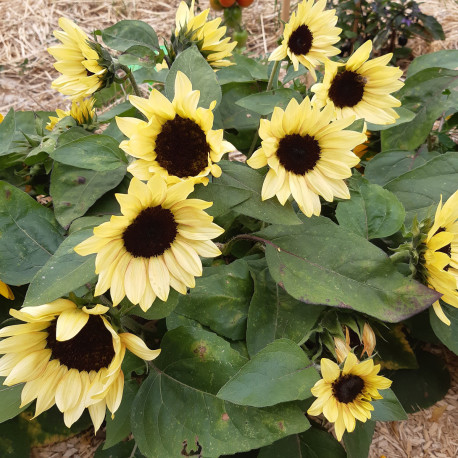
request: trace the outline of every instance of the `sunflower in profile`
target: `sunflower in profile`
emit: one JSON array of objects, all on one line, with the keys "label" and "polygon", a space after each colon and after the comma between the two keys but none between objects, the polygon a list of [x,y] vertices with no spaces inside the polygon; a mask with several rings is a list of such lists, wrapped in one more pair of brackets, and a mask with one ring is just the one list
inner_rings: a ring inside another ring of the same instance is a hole
[{"label": "sunflower in profile", "polygon": [[131,181],[127,194],[116,194],[123,216],[112,216],[110,221],[94,228],[94,235],[74,248],[77,253],[84,256],[96,252],[96,272],[99,276],[95,291],[95,296],[103,294],[109,287],[113,305],[117,305],[126,296],[134,304],[139,304],[144,311],[148,310],[158,296],[164,302],[168,298],[170,286],[182,294],[187,294],[187,287],[193,288],[195,284],[195,276],[202,276],[202,265],[199,256],[214,257],[222,254],[211,239],[218,237],[224,230],[212,222],[213,218],[202,210],[211,207],[211,203],[196,199],[187,199],[194,186],[191,180],[181,182],[168,186],[158,174],[145,184],[134,177]]},{"label": "sunflower in profile", "polygon": [[93,108],[95,100],[94,98],[90,98],[85,100],[79,101],[73,101],[71,107],[70,111],[65,111],[60,109],[56,109],[57,117],[50,116],[48,124],[46,125],[46,129],[52,131],[58,122],[65,117],[70,116],[75,119],[78,125],[82,126],[91,124],[95,115],[95,109]]},{"label": "sunflower in profile", "polygon": [[194,14],[194,0],[192,0],[190,7],[183,0],[180,4],[176,14],[176,26],[175,35],[172,39],[173,52],[168,54],[177,54],[183,50],[195,44],[202,55],[214,70],[234,64],[226,59],[232,55],[232,51],[236,46],[238,42],[231,42],[229,37],[223,38],[226,32],[226,27],[220,27],[221,17],[207,22],[207,18],[210,10],[206,9],[196,16]]},{"label": "sunflower in profile", "polygon": [[295,70],[297,71],[300,63],[307,68],[316,81],[315,67],[326,61],[328,57],[334,56],[340,53],[340,50],[332,45],[338,42],[341,29],[336,27],[337,17],[334,10],[324,11],[326,4],[326,0],[320,0],[315,3],[315,0],[304,0],[298,5],[297,12],[293,12],[289,21],[285,26],[281,45],[274,50],[268,59],[271,61],[278,61],[282,60],[288,56],[291,60]]},{"label": "sunflower in profile", "polygon": [[114,414],[120,405],[123,393],[124,377],[121,366],[127,349],[144,360],[154,360],[159,354],[161,350],[150,350],[139,337],[129,333],[118,334],[103,315],[109,308],[99,304],[90,309],[84,307],[80,310],[71,300],[59,299],[50,303],[35,307],[26,307],[19,310],[10,309],[10,315],[26,323],[0,328],[0,354],[5,354],[0,359],[0,376],[6,377],[3,385],[10,386],[25,383],[21,396],[21,406],[27,405],[36,399],[35,417],[55,404],[64,415],[64,422],[68,428],[80,418],[85,408],[88,408],[95,430],[99,429],[105,417],[106,407]]},{"label": "sunflower in profile", "polygon": [[207,175],[220,176],[222,171],[217,164],[224,154],[235,149],[231,144],[223,140],[223,130],[212,130],[214,102],[208,110],[198,106],[200,91],[192,89],[191,83],[185,74],[179,71],[176,76],[174,100],[171,102],[156,89],[152,90],[148,99],[131,95],[128,100],[146,116],[148,122],[136,118],[118,117],[116,119],[119,129],[130,139],[120,143],[120,147],[128,154],[139,159],[128,166],[128,171],[141,180],[147,180],[155,174],[159,174],[170,183],[192,178],[197,183],[209,183]]},{"label": "sunflower in profile", "polygon": [[0,295],[8,299],[13,300],[14,300],[14,295],[10,287],[6,284],[0,280]]},{"label": "sunflower in profile", "polygon": [[311,390],[312,394],[317,398],[306,412],[310,415],[317,416],[323,413],[327,420],[335,424],[335,433],[340,442],[345,431],[351,432],[355,429],[356,419],[363,422],[371,418],[371,411],[373,407],[370,402],[374,399],[383,399],[377,391],[389,388],[392,382],[385,377],[377,375],[380,369],[380,365],[374,365],[373,360],[369,359],[359,363],[354,353],[349,353],[345,361],[342,372],[337,364],[326,358],[321,359],[321,369],[322,377]]},{"label": "sunflower in profile", "polygon": [[105,86],[108,74],[106,67],[100,65],[99,61],[102,57],[94,48],[85,32],[81,29],[73,22],[63,17],[59,18],[59,25],[63,31],[54,31],[54,35],[62,44],[50,47],[46,50],[58,61],[53,65],[62,75],[57,78],[51,85],[53,88],[72,99],[81,99],[91,95]]},{"label": "sunflower in profile", "polygon": [[311,89],[315,94],[312,100],[322,107],[328,104],[334,108],[337,119],[352,115],[372,123],[384,125],[394,123],[399,116],[393,108],[401,106],[401,102],[390,94],[399,90],[405,84],[399,79],[403,72],[397,67],[386,66],[392,57],[391,53],[368,61],[372,48],[372,41],[367,41],[353,54],[345,64],[341,64],[328,60],[325,64],[325,75],[322,83],[315,84]]},{"label": "sunflower in profile", "polygon": [[275,107],[271,120],[261,120],[259,134],[262,140],[262,146],[248,159],[247,164],[256,169],[269,165],[269,170],[262,186],[262,200],[267,200],[275,195],[283,206],[291,194],[301,210],[306,216],[319,215],[321,210],[320,195],[327,201],[333,201],[334,197],[345,199],[351,198],[347,186],[343,180],[351,176],[351,168],[359,163],[359,159],[351,150],[366,140],[366,136],[362,133],[344,129],[354,121],[354,116],[333,122],[333,108],[329,106],[320,111],[307,97],[300,104],[293,98],[284,111],[280,107]]},{"label": "sunflower in profile", "polygon": [[[426,270],[426,280],[429,287],[443,294],[441,300],[454,307],[458,308],[458,194],[457,190],[447,201],[442,207],[442,196],[436,211],[434,223],[428,233],[426,241],[426,249],[424,253],[424,266]],[[438,300],[433,305],[435,313],[441,321],[450,326],[450,321],[444,313]]]}]

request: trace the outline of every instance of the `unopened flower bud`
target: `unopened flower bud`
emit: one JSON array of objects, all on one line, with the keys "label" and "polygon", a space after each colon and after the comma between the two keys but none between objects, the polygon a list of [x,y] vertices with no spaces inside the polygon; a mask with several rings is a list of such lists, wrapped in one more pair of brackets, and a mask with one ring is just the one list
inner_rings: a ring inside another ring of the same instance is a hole
[{"label": "unopened flower bud", "polygon": [[361,356],[366,352],[369,358],[372,354],[376,345],[376,339],[375,334],[371,327],[368,323],[365,323],[363,329],[362,342],[364,346]]}]

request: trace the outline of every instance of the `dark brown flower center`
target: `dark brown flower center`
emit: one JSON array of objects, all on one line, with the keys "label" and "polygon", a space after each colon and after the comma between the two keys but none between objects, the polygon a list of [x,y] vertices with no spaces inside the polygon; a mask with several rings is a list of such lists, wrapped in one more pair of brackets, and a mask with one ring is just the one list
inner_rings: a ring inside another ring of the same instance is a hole
[{"label": "dark brown flower center", "polygon": [[[436,250],[436,251],[444,253],[451,258],[451,244],[448,244]],[[445,231],[445,228],[440,227],[436,232],[434,235]],[[450,264],[447,264],[443,269],[444,271],[448,271]]]},{"label": "dark brown flower center", "polygon": [[61,364],[66,366],[70,369],[75,369],[89,372],[92,370],[96,371],[109,366],[115,355],[111,333],[107,330],[100,316],[94,315],[89,315],[89,320],[79,333],[71,339],[62,342],[56,340],[56,320],[52,322],[48,328],[47,346],[52,352],[52,359],[57,359]]},{"label": "dark brown flower center", "polygon": [[155,151],[157,156],[156,161],[171,175],[177,176],[181,178],[195,176],[202,172],[208,164],[208,156],[210,148],[206,140],[206,135],[198,125],[193,121],[176,115],[174,119],[166,121],[156,139],[156,144]]},{"label": "dark brown flower center", "polygon": [[364,380],[360,377],[352,374],[348,374],[340,377],[332,384],[332,389],[334,397],[341,403],[349,403],[355,400],[358,395],[363,391],[365,385]]},{"label": "dark brown flower center", "polygon": [[124,245],[127,251],[135,257],[143,257],[148,258],[163,254],[165,250],[169,248],[177,235],[177,225],[171,211],[160,206],[145,208],[126,229],[123,234]]},{"label": "dark brown flower center", "polygon": [[341,108],[348,107],[352,107],[358,104],[362,100],[364,92],[364,87],[367,80],[361,75],[352,71],[343,71],[342,73],[338,73],[334,78],[329,89],[329,97],[333,102],[335,106]]},{"label": "dark brown flower center", "polygon": [[321,150],[318,141],[308,134],[304,136],[297,134],[291,134],[293,135],[288,135],[281,139],[276,153],[280,163],[287,171],[292,172],[298,175],[303,175],[307,172],[313,169],[320,158],[321,154]]},{"label": "dark brown flower center", "polygon": [[288,44],[289,49],[296,55],[306,55],[310,50],[312,46],[313,40],[313,36],[309,28],[305,25],[301,25],[291,34],[289,39]]}]

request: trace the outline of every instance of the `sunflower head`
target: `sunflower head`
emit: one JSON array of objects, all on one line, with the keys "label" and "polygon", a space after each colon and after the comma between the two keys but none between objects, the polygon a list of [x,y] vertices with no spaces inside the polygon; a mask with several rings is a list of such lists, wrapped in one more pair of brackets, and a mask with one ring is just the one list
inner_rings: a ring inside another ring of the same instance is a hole
[{"label": "sunflower head", "polygon": [[0,123],[3,121],[4,117],[0,112]]},{"label": "sunflower head", "polygon": [[71,107],[70,111],[64,111],[60,109],[56,110],[57,117],[50,116],[48,124],[46,126],[46,130],[52,131],[56,125],[64,118],[70,116],[76,121],[78,125],[88,127],[91,125],[95,117],[95,110],[93,107],[95,99],[91,97],[91,98],[85,100],[79,101],[73,101]]},{"label": "sunflower head", "polygon": [[212,130],[213,122],[213,112],[216,102],[212,103],[209,109],[198,107],[200,91],[192,89],[191,81],[181,72],[177,72],[174,98],[172,102],[154,88],[150,94],[149,99],[133,96],[129,97],[130,102],[144,114],[148,121],[125,117],[116,118],[118,127],[130,139],[121,143],[120,147],[128,154],[139,159],[129,166],[128,171],[141,180],[147,180],[155,174],[159,174],[170,183],[193,178],[194,182],[208,184],[208,174],[218,177],[222,174],[218,164],[224,154],[235,149],[231,144],[223,140],[223,130]]},{"label": "sunflower head", "polygon": [[149,350],[142,340],[136,336],[128,333],[118,334],[104,315],[108,308],[99,304],[90,309],[84,307],[80,310],[71,300],[59,299],[51,303],[35,307],[26,307],[19,310],[10,309],[10,314],[24,323],[0,328],[0,354],[4,355],[0,360],[0,376],[6,377],[4,384],[8,386],[24,383],[21,398],[21,406],[28,404],[36,399],[35,417],[55,404],[64,415],[64,422],[68,428],[81,416],[85,408],[88,408],[95,430],[98,430],[105,417],[106,406],[114,414],[119,407],[122,397],[125,376],[120,368],[127,348],[138,356],[146,360],[151,360],[157,357],[161,350]]},{"label": "sunflower head", "polygon": [[131,182],[127,194],[116,194],[123,216],[112,216],[110,221],[95,228],[93,236],[75,247],[77,253],[84,256],[96,252],[96,272],[99,276],[95,291],[95,296],[103,294],[109,287],[114,306],[118,304],[125,296],[134,304],[139,304],[144,311],[148,310],[156,298],[166,301],[171,287],[183,294],[187,294],[187,288],[195,287],[195,276],[202,276],[202,265],[199,256],[214,257],[219,255],[220,251],[211,240],[222,233],[223,229],[212,222],[213,218],[203,211],[212,204],[196,199],[186,199],[193,189],[192,181],[184,181],[168,186],[160,175],[156,175],[145,184],[134,177]]},{"label": "sunflower head", "polygon": [[6,284],[0,280],[0,295],[8,299],[13,300],[15,298],[13,293],[10,287]]},{"label": "sunflower head", "polygon": [[180,4],[176,16],[176,28],[174,36],[172,36],[172,48],[170,55],[177,55],[183,50],[195,45],[212,68],[217,69],[234,64],[227,59],[232,55],[232,51],[236,46],[238,42],[231,42],[229,37],[223,38],[226,32],[226,27],[220,27],[221,17],[207,22],[207,18],[210,10],[206,9],[196,16],[194,14],[194,0],[189,7],[183,0]]},{"label": "sunflower head", "polygon": [[295,70],[297,71],[300,63],[305,66],[316,80],[315,68],[320,64],[326,62],[327,58],[339,54],[340,50],[332,45],[338,42],[341,29],[336,27],[337,17],[334,10],[324,11],[326,4],[326,0],[320,0],[315,3],[315,0],[304,0],[298,5],[297,12],[293,12],[289,21],[285,26],[283,38],[281,45],[274,50],[268,60],[280,61],[288,56],[291,60]]},{"label": "sunflower head", "polygon": [[351,176],[351,168],[359,163],[359,158],[350,150],[366,140],[366,136],[361,133],[345,129],[354,121],[354,117],[334,121],[333,108],[329,106],[320,111],[307,97],[299,104],[294,98],[290,101],[285,111],[277,107],[274,110],[271,120],[261,120],[259,132],[262,142],[261,148],[256,151],[247,162],[249,166],[257,169],[268,165],[269,169],[262,187],[262,200],[268,199],[276,195],[283,206],[291,194],[304,214],[308,216],[319,215],[321,210],[320,196],[329,201],[333,201],[334,197],[346,199],[351,198],[347,186],[343,180]]},{"label": "sunflower head", "polygon": [[315,84],[311,89],[315,94],[313,100],[321,107],[330,104],[334,109],[337,119],[354,114],[357,119],[362,118],[369,122],[377,124],[392,124],[399,116],[392,107],[400,107],[401,102],[390,94],[399,90],[405,84],[399,80],[403,72],[399,68],[387,66],[392,57],[391,53],[368,61],[372,48],[372,41],[367,41],[353,54],[345,64],[339,64],[329,60],[325,62],[325,75],[322,83]]},{"label": "sunflower head", "polygon": [[313,416],[317,416],[323,413],[327,420],[335,424],[336,437],[341,441],[344,431],[352,432],[356,424],[356,419],[363,422],[371,418],[371,411],[373,407],[370,402],[374,399],[383,399],[378,390],[388,389],[392,382],[387,378],[377,375],[380,369],[380,365],[374,365],[373,360],[369,359],[359,363],[354,353],[348,353],[342,371],[334,361],[325,358],[321,359],[321,367],[322,379],[318,381],[312,389],[312,394],[317,398],[306,413]]},{"label": "sunflower head", "polygon": [[62,74],[52,83],[52,87],[73,100],[78,100],[89,96],[112,83],[114,79],[113,63],[108,52],[102,49],[100,45],[91,41],[84,31],[73,22],[63,17],[58,20],[62,31],[54,31],[54,36],[62,43],[46,49],[56,60],[54,67]]}]

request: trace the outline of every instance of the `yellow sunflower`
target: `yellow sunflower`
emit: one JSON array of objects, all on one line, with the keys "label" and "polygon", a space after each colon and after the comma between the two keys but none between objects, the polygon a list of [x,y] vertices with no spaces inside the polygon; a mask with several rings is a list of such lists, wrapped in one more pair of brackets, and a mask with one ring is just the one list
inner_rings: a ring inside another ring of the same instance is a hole
[{"label": "yellow sunflower", "polygon": [[3,121],[4,117],[0,112],[0,123]]},{"label": "yellow sunflower", "polygon": [[0,280],[0,295],[8,299],[13,300],[14,300],[14,295],[10,287],[6,284]]},{"label": "yellow sunflower", "polygon": [[110,287],[112,301],[115,306],[126,296],[134,304],[139,304],[143,310],[147,311],[157,297],[164,301],[168,298],[170,286],[182,294],[187,294],[187,287],[193,288],[195,284],[195,276],[202,276],[202,265],[199,256],[214,257],[222,254],[211,240],[222,234],[224,230],[212,222],[213,218],[202,210],[211,207],[211,203],[196,199],[186,199],[193,189],[192,181],[184,181],[167,187],[166,182],[157,174],[145,184],[134,177],[131,182],[127,194],[116,194],[123,216],[112,216],[110,221],[94,228],[94,235],[75,247],[75,251],[83,256],[97,252],[96,263],[96,272],[99,276],[95,291],[96,296],[102,294]]},{"label": "yellow sunflower", "polygon": [[315,3],[315,0],[304,0],[298,6],[297,13],[293,12],[289,21],[285,26],[281,45],[274,50],[268,59],[271,61],[280,61],[288,56],[291,60],[295,70],[297,71],[300,63],[307,68],[316,81],[315,68],[320,64],[326,62],[327,58],[339,54],[340,50],[332,45],[338,42],[341,29],[336,27],[337,17],[334,10],[324,11],[326,4],[326,0],[320,0]]},{"label": "yellow sunflower", "polygon": [[26,307],[19,310],[10,309],[10,315],[26,323],[6,327],[0,330],[0,354],[5,354],[0,359],[0,376],[5,376],[4,385],[9,386],[25,383],[21,396],[21,407],[36,399],[35,417],[55,404],[64,415],[64,422],[68,428],[79,418],[87,407],[96,432],[105,418],[106,407],[114,414],[119,406],[123,395],[124,377],[121,366],[127,348],[136,355],[146,360],[152,360],[159,355],[160,350],[150,350],[139,337],[129,333],[118,334],[103,315],[109,309],[99,304],[91,309],[84,307],[80,310],[71,300],[59,299],[50,303],[35,307]]},{"label": "yellow sunflower", "polygon": [[80,101],[73,101],[71,107],[70,111],[65,111],[60,109],[56,109],[57,118],[50,116],[48,124],[46,125],[46,129],[52,131],[58,122],[65,117],[70,116],[76,120],[80,126],[91,124],[92,121],[95,115],[95,110],[93,107],[95,100],[94,98],[84,100]]},{"label": "yellow sunflower", "polygon": [[351,176],[351,168],[359,163],[359,159],[351,150],[366,140],[366,136],[362,133],[344,129],[354,122],[354,116],[333,122],[333,109],[330,105],[320,111],[307,97],[299,104],[295,99],[291,99],[285,111],[276,106],[271,120],[261,120],[259,134],[262,140],[262,145],[246,163],[256,169],[269,165],[269,170],[262,186],[262,199],[267,200],[275,195],[283,206],[291,194],[304,214],[308,216],[319,215],[321,210],[320,195],[327,201],[333,201],[335,196],[346,200],[351,196],[343,179]]},{"label": "yellow sunflower", "polygon": [[190,7],[183,0],[180,4],[176,14],[176,23],[175,38],[173,42],[176,54],[184,48],[195,45],[211,67],[215,69],[232,65],[234,64],[226,59],[232,55],[232,51],[236,46],[238,42],[231,42],[229,37],[223,39],[226,32],[226,27],[219,27],[221,22],[221,17],[207,22],[207,18],[210,10],[206,9],[196,16],[194,14],[194,0],[193,0]]},{"label": "yellow sunflower", "polygon": [[326,358],[321,359],[321,369],[322,377],[311,390],[316,399],[308,410],[308,415],[317,416],[323,413],[327,420],[335,424],[335,433],[340,442],[345,431],[351,432],[355,429],[356,419],[363,422],[371,418],[371,411],[373,407],[369,401],[383,398],[377,391],[389,388],[392,382],[387,378],[377,375],[380,369],[380,365],[374,365],[373,360],[369,359],[359,363],[354,353],[349,353],[345,361],[342,372],[337,364]]},{"label": "yellow sunflower", "polygon": [[311,89],[315,94],[312,100],[322,107],[328,104],[334,108],[337,119],[355,114],[358,119],[363,117],[366,121],[376,124],[393,124],[399,116],[393,108],[401,106],[401,102],[390,94],[399,90],[405,84],[399,79],[403,72],[397,67],[388,67],[387,65],[393,54],[388,54],[368,61],[372,48],[372,41],[367,41],[353,54],[345,64],[341,64],[328,60],[325,64],[325,75],[322,83],[315,84]]},{"label": "yellow sunflower", "polygon": [[217,177],[221,176],[221,168],[214,162],[219,162],[224,154],[235,149],[231,144],[223,140],[223,130],[212,130],[214,116],[212,112],[216,102],[212,103],[209,109],[197,108],[201,91],[193,90],[190,80],[181,72],[177,72],[174,98],[172,102],[154,88],[147,99],[131,95],[128,100],[147,117],[148,122],[136,118],[118,117],[116,119],[119,129],[130,139],[120,143],[120,147],[128,154],[139,159],[128,166],[128,171],[141,180],[147,180],[157,173],[164,177],[169,183],[193,178],[196,183],[208,183],[207,175],[211,174]]},{"label": "yellow sunflower", "polygon": [[52,87],[72,99],[81,99],[91,95],[103,87],[107,69],[101,66],[98,61],[101,57],[90,45],[89,38],[83,30],[78,27],[75,23],[65,18],[61,17],[59,20],[59,25],[63,31],[54,31],[54,36],[63,43],[46,49],[57,61],[54,66],[62,75],[52,82]]},{"label": "yellow sunflower", "polygon": [[[442,207],[442,196],[436,211],[435,218],[433,225],[429,231],[426,241],[426,250],[424,254],[424,266],[427,272],[427,282],[429,286],[443,295],[441,300],[454,307],[458,308],[458,194],[457,190],[447,201]],[[441,321],[450,326],[450,321],[444,313],[438,300],[433,305],[435,313]]]}]

